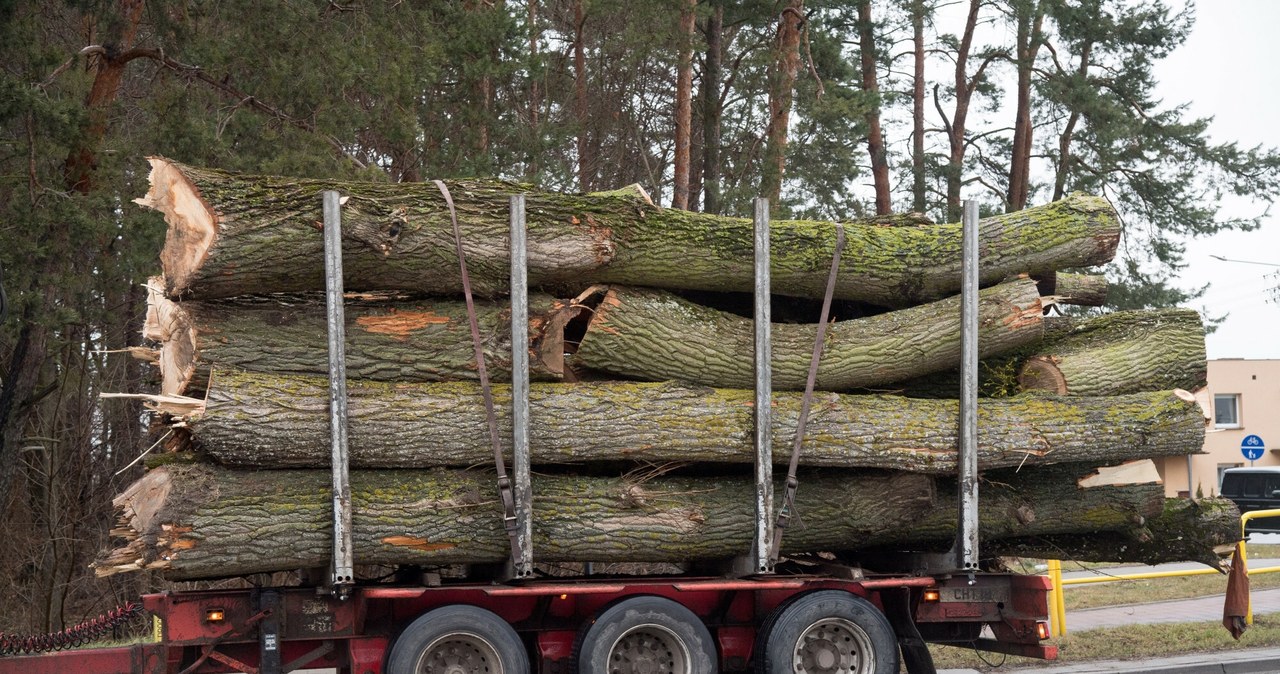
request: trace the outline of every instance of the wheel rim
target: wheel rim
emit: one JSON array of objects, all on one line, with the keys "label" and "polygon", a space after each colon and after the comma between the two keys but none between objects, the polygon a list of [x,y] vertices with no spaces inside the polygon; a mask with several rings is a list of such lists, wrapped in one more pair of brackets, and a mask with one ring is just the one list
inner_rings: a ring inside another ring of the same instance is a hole
[{"label": "wheel rim", "polygon": [[444,635],[431,642],[424,650],[414,671],[418,674],[504,674],[503,665],[495,647],[487,640],[477,634],[457,632]]},{"label": "wheel rim", "polygon": [[797,641],[793,657],[794,671],[798,674],[871,674],[875,667],[875,658],[869,635],[860,627],[851,621],[840,618],[828,618],[813,623],[802,633]]},{"label": "wheel rim", "polygon": [[618,637],[608,654],[608,674],[688,674],[691,658],[686,645],[674,632],[660,625],[646,624],[633,627]]}]

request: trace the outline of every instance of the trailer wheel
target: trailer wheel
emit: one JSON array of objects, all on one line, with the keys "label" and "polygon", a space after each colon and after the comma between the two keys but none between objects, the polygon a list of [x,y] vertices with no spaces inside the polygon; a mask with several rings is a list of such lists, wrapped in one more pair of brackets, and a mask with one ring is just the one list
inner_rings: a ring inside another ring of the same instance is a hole
[{"label": "trailer wheel", "polygon": [[669,599],[653,596],[636,596],[621,601],[601,612],[579,636],[573,653],[578,672],[584,674],[718,674],[716,649],[709,630],[693,612]]},{"label": "trailer wheel", "polygon": [[793,673],[798,674],[897,674],[899,667],[897,640],[886,617],[870,602],[848,592],[837,590],[821,590],[802,595],[779,607],[767,620],[758,640],[755,654],[756,672],[763,674]]},{"label": "trailer wheel", "polygon": [[515,630],[505,621],[490,611],[467,605],[451,605],[432,610],[419,617],[407,626],[391,647],[386,669],[389,674],[525,674],[530,671],[527,652]]}]

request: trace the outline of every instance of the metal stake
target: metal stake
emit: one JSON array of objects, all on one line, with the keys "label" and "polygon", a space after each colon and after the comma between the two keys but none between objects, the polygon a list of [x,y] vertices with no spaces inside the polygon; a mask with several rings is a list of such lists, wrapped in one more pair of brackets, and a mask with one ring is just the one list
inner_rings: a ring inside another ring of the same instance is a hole
[{"label": "metal stake", "polygon": [[333,547],[331,583],[336,594],[344,598],[354,581],[351,521],[352,511],[349,473],[348,428],[345,353],[345,325],[343,301],[343,274],[341,240],[340,198],[337,191],[325,190],[323,196],[326,285],[326,308],[329,363],[329,389],[330,395],[333,528]]},{"label": "metal stake", "polygon": [[510,199],[510,229],[511,271],[510,275],[513,425],[513,468],[518,558],[513,558],[514,578],[524,578],[532,576],[532,503],[529,443],[528,301],[527,290],[527,264],[525,195],[512,195]]},{"label": "metal stake", "polygon": [[979,569],[978,493],[977,426],[978,352],[978,273],[979,249],[978,203],[974,200],[965,200],[963,206],[962,237],[962,311],[960,429],[960,442],[958,462],[959,518],[956,541],[953,547],[957,566],[961,570],[972,572]]},{"label": "metal stake", "polygon": [[769,199],[757,198],[754,202],[754,256],[755,268],[754,325],[755,329],[754,348],[756,381],[755,386],[755,428],[756,528],[753,553],[757,573],[772,573],[774,565],[770,552],[773,535],[772,421],[771,316],[770,239]]}]

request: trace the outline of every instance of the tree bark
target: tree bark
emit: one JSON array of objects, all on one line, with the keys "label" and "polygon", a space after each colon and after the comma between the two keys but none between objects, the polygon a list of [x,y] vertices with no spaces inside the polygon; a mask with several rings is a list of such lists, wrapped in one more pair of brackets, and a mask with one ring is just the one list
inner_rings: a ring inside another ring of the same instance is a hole
[{"label": "tree bark", "polygon": [[[218,577],[320,566],[330,559],[331,508],[329,471],[229,471],[203,466],[172,466],[153,470],[115,500],[117,547],[103,551],[94,566],[100,576],[145,569],[160,571],[173,580]],[[747,477],[690,478],[631,474],[617,479],[543,475],[534,480],[534,551],[540,561],[677,562],[728,558],[748,550],[754,529],[754,487]],[[479,471],[359,471],[352,473],[354,554],[360,564],[441,564],[503,561],[509,553],[492,476]],[[936,493],[931,479],[917,474],[829,473],[802,476],[795,509],[805,525],[789,527],[783,541],[783,552],[856,549],[887,541],[910,541],[923,515],[946,511],[950,497]],[[1159,512],[1162,488],[1157,484],[1078,488],[1069,469],[1046,474],[1028,470],[1010,473],[983,485],[992,505],[981,511],[980,527],[984,540],[1011,535],[1030,536],[1123,529]],[[945,533],[940,526],[924,533],[928,538]]]},{"label": "tree bark", "polygon": [[[570,361],[572,365],[648,381],[679,380],[716,387],[752,388],[756,380],[753,361],[754,328],[751,320],[691,303],[667,292],[619,286],[598,287],[588,304],[590,321]],[[877,387],[953,367],[960,358],[960,297],[955,297],[871,317],[834,322],[829,326],[816,382],[816,389],[841,391],[859,387]],[[1023,278],[983,290],[979,297],[980,357],[1006,352],[1041,340],[1042,308],[1034,280]],[[806,383],[817,325],[780,323],[772,325],[772,379],[775,390],[802,390]]]},{"label": "tree bark", "polygon": [[1036,558],[1067,559],[1084,562],[1120,562],[1152,565],[1176,561],[1197,561],[1215,568],[1222,568],[1221,557],[1229,554],[1240,537],[1240,512],[1233,502],[1224,498],[1204,498],[1200,499],[1167,499],[1161,515],[1147,519],[1146,526],[1132,531],[1061,535],[1022,539],[1008,539],[996,542],[989,551],[1004,555]]},{"label": "tree bark", "polygon": [[913,122],[912,143],[912,210],[923,214],[928,209],[927,202],[925,158],[925,117],[924,113],[926,90],[925,68],[926,58],[924,31],[926,8],[924,0],[911,0],[910,17],[913,34],[913,69],[912,118]]},{"label": "tree bark", "polygon": [[[1084,480],[1096,472],[1093,468],[1075,463],[1059,466],[1047,466],[1024,472],[1009,470],[985,474],[981,480],[979,506],[980,538],[984,543],[1009,537],[1026,538],[1031,527],[1037,531],[1033,536],[1080,535],[1084,549],[1089,547],[1088,538],[1103,532],[1134,532],[1146,526],[1148,518],[1159,516],[1164,503],[1163,488],[1158,481],[1085,486]],[[943,549],[954,541],[957,524],[957,488],[952,478],[938,480],[934,508],[922,513],[908,527],[866,538],[863,545],[889,547],[896,551]]]},{"label": "tree bark", "polygon": [[[161,394],[203,398],[212,371],[230,367],[259,371],[328,376],[328,352],[326,315],[323,297],[277,295],[176,303],[163,297],[155,280],[151,286],[144,336],[161,344],[156,363],[161,373]],[[347,375],[353,379],[406,382],[478,380],[465,305],[461,300],[382,300],[350,298],[344,303]],[[530,296],[530,371],[535,380],[560,380],[564,372],[564,324],[578,311],[547,295],[534,294]],[[477,314],[489,377],[495,381],[510,381],[511,350],[509,302],[476,302]]]},{"label": "tree bark", "polygon": [[872,15],[871,0],[861,0],[858,4],[858,21],[860,68],[863,91],[872,98],[865,115],[869,130],[867,140],[875,194],[875,208],[878,215],[892,213],[891,189],[886,149],[881,126],[879,89],[876,68],[875,26]]},{"label": "tree bark", "polygon": [[1011,212],[1026,208],[1030,193],[1030,173],[1034,127],[1031,114],[1031,95],[1032,77],[1037,56],[1042,40],[1042,26],[1046,9],[1036,0],[1024,0],[1013,7],[1017,27],[1016,48],[1017,96],[1015,118],[1015,127],[1010,165],[1006,211]]},{"label": "tree bark", "polygon": [[[448,212],[435,185],[411,184],[381,185],[234,175],[154,158],[150,191],[139,203],[164,212],[170,228],[161,258],[169,297],[210,298],[253,293],[310,291],[323,289],[320,191],[338,188],[348,199],[343,208],[345,286],[350,290],[386,289],[439,293],[461,292]],[[507,194],[529,191],[529,283],[534,286],[611,282],[681,289],[749,292],[754,288],[751,221],[656,207],[635,195],[570,195],[530,192],[527,186],[503,182],[463,181],[450,183],[459,212],[469,272],[478,295],[504,293],[509,275]],[[835,297],[903,307],[959,292],[960,230],[958,224],[911,227],[858,226],[846,226],[848,240]],[[1013,275],[1104,263],[1113,257],[1121,229],[1115,212],[1104,199],[1075,195],[1060,202],[982,220],[982,284],[993,284]],[[771,240],[773,292],[784,295],[821,297],[836,236],[832,225],[813,221],[782,221],[773,224]]]},{"label": "tree bark", "polygon": [[950,121],[944,120],[948,137],[950,153],[946,174],[947,196],[947,218],[953,220],[961,218],[961,191],[963,186],[964,160],[968,145],[966,136],[967,116],[973,95],[985,69],[990,62],[990,58],[986,58],[971,77],[967,70],[980,10],[984,0],[970,0],[965,27],[955,58],[955,107]]},{"label": "tree bark", "polygon": [[706,53],[701,88],[703,135],[702,139],[703,208],[706,213],[717,214],[721,213],[721,158],[721,119],[723,107],[721,90],[724,19],[724,5],[717,1],[712,8],[706,24]]},{"label": "tree bark", "polygon": [[[533,384],[530,395],[530,447],[535,464],[617,461],[751,463],[754,459],[753,391],[683,386],[675,383],[585,382],[572,385]],[[1059,398],[1037,395],[979,402],[979,464],[984,468],[1068,462],[1110,463],[1134,459],[1191,454],[1200,451],[1204,433],[1203,414],[1189,393],[1176,391],[1101,398]],[[249,467],[301,467],[329,465],[328,379],[228,371],[217,374],[207,399],[155,398],[156,408],[173,416],[168,421],[181,445],[194,438],[197,447],[221,463]],[[486,417],[478,386],[472,383],[392,384],[352,381],[348,385],[351,464],[358,467],[468,466],[490,462]],[[956,402],[822,393],[813,400],[801,461],[808,466],[881,468],[928,473],[955,471],[957,412]],[[773,434],[776,446],[789,446],[794,438],[802,394],[777,393]],[[500,432],[510,438],[510,387],[493,386]],[[779,451],[774,458],[782,464],[790,458]]]},{"label": "tree bark", "polygon": [[680,13],[679,32],[681,41],[675,91],[674,124],[675,128],[674,151],[674,178],[672,208],[688,210],[690,194],[690,174],[692,111],[692,74],[693,42],[695,31],[695,18],[696,0],[687,0]]},{"label": "tree bark", "polygon": [[[1196,311],[1183,309],[1122,311],[1090,318],[1050,317],[1045,319],[1045,340],[1021,353],[984,360],[980,369],[982,395],[1000,397],[1030,390],[1042,390],[1062,395],[1103,396],[1170,389],[1195,390],[1205,384],[1207,368],[1203,325]],[[959,390],[958,373],[954,370],[903,382],[896,391],[913,397],[955,398]]]},{"label": "tree bark", "polygon": [[585,53],[585,42],[586,0],[574,0],[573,6],[574,18],[573,49],[574,77],[574,116],[577,127],[576,141],[578,182],[580,191],[586,192],[592,189],[592,176],[595,170],[595,161],[592,155],[588,135],[588,110],[587,79]]},{"label": "tree bark", "polygon": [[1102,306],[1106,304],[1109,291],[1109,282],[1105,276],[1100,274],[1081,274],[1061,272],[1054,272],[1037,277],[1039,291],[1042,296],[1052,296],[1057,303],[1078,306]]},{"label": "tree bark", "polygon": [[785,173],[790,113],[793,102],[795,82],[798,74],[800,59],[799,52],[800,32],[805,20],[803,0],[788,0],[779,17],[775,44],[774,61],[771,65],[769,81],[769,118],[766,133],[765,154],[761,172],[761,195],[769,199],[772,207],[776,208],[779,204],[782,184]]},{"label": "tree bark", "polygon": [[1205,384],[1207,372],[1204,328],[1197,311],[1185,309],[1166,309],[1136,312],[1122,312],[1081,320],[1067,318],[1054,321],[1052,342],[1024,360],[1018,370],[1017,379],[1022,390],[1040,389],[1064,395],[1111,395],[1169,388],[1197,389]]}]

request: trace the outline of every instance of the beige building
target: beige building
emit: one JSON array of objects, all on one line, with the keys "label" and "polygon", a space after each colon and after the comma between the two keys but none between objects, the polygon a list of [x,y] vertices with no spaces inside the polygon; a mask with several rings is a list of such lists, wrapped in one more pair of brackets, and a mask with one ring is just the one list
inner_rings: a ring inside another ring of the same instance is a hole
[{"label": "beige building", "polygon": [[1242,443],[1247,436],[1255,435],[1261,438],[1265,446],[1261,457],[1252,463],[1256,466],[1280,466],[1280,360],[1221,359],[1208,361],[1207,386],[1195,393],[1208,418],[1204,449],[1205,453],[1188,457],[1169,458],[1157,463],[1169,496],[1185,496],[1199,493],[1206,496],[1218,494],[1221,472],[1227,468],[1251,465],[1242,452]]}]

